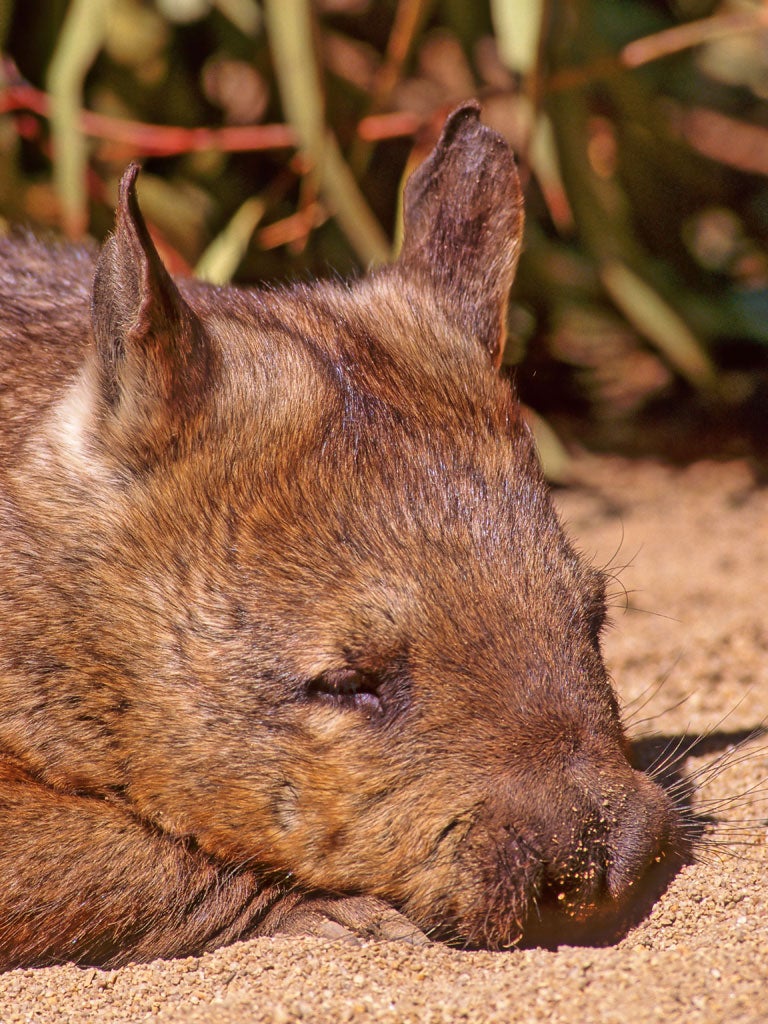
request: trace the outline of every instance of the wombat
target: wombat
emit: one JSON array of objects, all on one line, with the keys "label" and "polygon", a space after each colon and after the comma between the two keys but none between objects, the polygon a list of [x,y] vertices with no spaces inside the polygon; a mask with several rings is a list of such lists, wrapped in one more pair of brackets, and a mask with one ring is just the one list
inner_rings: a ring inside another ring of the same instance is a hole
[{"label": "wombat", "polygon": [[451,114],[435,149],[406,185],[403,248],[395,263],[350,283],[326,282],[252,291],[171,278],[158,257],[136,202],[134,165],[123,176],[114,233],[97,255],[16,235],[2,241],[0,394],[0,966],[37,965],[63,961],[110,965],[203,951],[243,936],[308,930],[323,934],[430,936],[471,947],[504,948],[523,942],[553,943],[624,920],[660,866],[681,856],[683,830],[672,798],[630,763],[619,708],[600,653],[606,581],[575,552],[558,522],[521,409],[499,369],[508,296],[521,244],[523,214],[514,158],[470,102]]}]

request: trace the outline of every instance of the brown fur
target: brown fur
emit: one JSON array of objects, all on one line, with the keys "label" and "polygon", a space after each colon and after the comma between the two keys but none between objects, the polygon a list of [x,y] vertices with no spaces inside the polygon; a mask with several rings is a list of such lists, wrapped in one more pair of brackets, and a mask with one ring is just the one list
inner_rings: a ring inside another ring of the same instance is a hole
[{"label": "brown fur", "polygon": [[666,795],[627,762],[617,704],[598,650],[604,607],[604,579],[576,555],[558,523],[516,400],[498,373],[507,296],[520,246],[523,213],[513,160],[501,138],[480,125],[475,105],[454,112],[435,151],[408,183],[404,248],[396,264],[351,284],[325,283],[261,293],[171,280],[152,246],[135,200],[135,167],[123,179],[115,232],[93,266],[90,254],[15,236],[0,247],[0,623],[0,966],[74,960],[110,964],[207,949],[241,935],[337,927],[369,934],[407,934],[409,925],[473,945],[494,947],[567,934],[571,922],[620,915],[651,864],[676,848],[674,812]]}]

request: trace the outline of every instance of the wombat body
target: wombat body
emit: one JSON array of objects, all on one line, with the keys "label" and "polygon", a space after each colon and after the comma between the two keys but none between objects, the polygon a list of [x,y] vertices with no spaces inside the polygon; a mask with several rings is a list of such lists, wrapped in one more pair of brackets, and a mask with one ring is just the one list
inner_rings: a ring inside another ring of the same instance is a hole
[{"label": "wombat body", "polygon": [[395,264],[351,284],[323,283],[277,291],[248,291],[170,280],[152,245],[135,201],[133,168],[123,179],[115,233],[98,256],[18,238],[1,242],[0,281],[0,965],[70,961],[112,963],[199,951],[245,935],[338,926],[365,934],[405,934],[409,925],[464,944],[497,948],[523,941],[549,941],[623,917],[656,863],[680,851],[675,811],[666,794],[628,762],[620,714],[599,653],[605,581],[575,554],[556,519],[518,403],[498,373],[504,314],[523,229],[520,194],[511,153],[468,104],[452,115],[434,152],[407,186],[404,249]]}]

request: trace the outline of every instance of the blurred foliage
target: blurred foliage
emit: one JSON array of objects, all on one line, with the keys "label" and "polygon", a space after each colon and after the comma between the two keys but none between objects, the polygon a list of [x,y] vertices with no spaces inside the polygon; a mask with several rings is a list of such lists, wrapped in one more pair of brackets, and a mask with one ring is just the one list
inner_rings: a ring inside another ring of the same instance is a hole
[{"label": "blurred foliage", "polygon": [[[764,447],[768,413],[768,3],[753,0],[304,0],[0,0],[0,39],[4,54],[0,87],[0,215],[99,239],[109,230],[119,174],[132,158],[144,161],[140,199],[158,246],[172,270],[246,282],[351,271],[387,259],[394,243],[403,178],[432,147],[447,111],[469,95],[482,99],[485,118],[517,151],[527,190],[527,239],[510,313],[509,361],[525,364],[518,376],[524,397],[565,434],[575,427],[594,444],[631,446],[639,434],[674,454],[683,433],[696,445],[717,447],[717,431]],[[540,428],[553,470],[558,449],[551,433]]]}]

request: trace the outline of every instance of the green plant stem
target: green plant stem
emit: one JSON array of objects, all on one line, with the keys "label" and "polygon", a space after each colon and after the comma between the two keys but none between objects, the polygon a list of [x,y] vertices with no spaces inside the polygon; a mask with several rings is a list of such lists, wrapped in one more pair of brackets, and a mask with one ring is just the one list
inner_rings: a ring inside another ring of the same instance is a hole
[{"label": "green plant stem", "polygon": [[548,99],[548,111],[553,123],[562,173],[578,230],[587,249],[596,263],[603,286],[614,303],[634,326],[661,352],[678,372],[693,385],[704,390],[713,390],[716,379],[714,368],[699,340],[680,314],[653,284],[654,274],[648,257],[635,240],[628,213],[627,199],[618,181],[598,177],[591,168],[587,149],[589,110],[586,97],[582,88],[551,94]]},{"label": "green plant stem", "polygon": [[326,127],[323,105],[323,92],[314,46],[310,5],[307,0],[265,0],[265,17],[274,64],[286,117],[293,127],[318,179],[320,191],[325,202],[364,264],[387,262],[390,248],[385,234],[362,194],[355,178],[343,157],[334,134]]},{"label": "green plant stem", "polygon": [[83,86],[86,74],[102,45],[113,0],[73,0],[63,25],[57,45],[48,70],[47,86],[51,96],[51,121],[54,167],[54,180],[61,207],[63,229],[70,237],[79,238],[85,233],[88,223],[88,207],[86,181],[87,163],[87,143],[81,128],[79,115],[83,104]]}]

